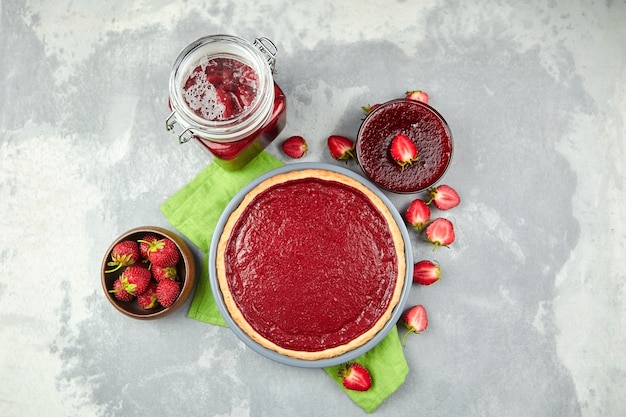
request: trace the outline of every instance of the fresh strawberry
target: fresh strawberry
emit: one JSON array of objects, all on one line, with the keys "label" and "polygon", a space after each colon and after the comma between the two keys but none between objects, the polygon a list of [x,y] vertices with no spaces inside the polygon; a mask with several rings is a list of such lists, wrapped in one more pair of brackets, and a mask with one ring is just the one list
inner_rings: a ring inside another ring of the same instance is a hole
[{"label": "fresh strawberry", "polygon": [[291,158],[297,159],[302,157],[308,149],[307,143],[305,139],[301,136],[291,136],[282,143],[282,149],[285,154]]},{"label": "fresh strawberry", "polygon": [[125,290],[122,282],[119,278],[115,280],[113,285],[113,289],[108,292],[112,292],[117,300],[126,302],[131,301],[134,297],[134,295]]},{"label": "fresh strawberry", "polygon": [[122,273],[120,277],[120,280],[125,291],[134,295],[142,295],[147,289],[151,280],[151,275],[149,270],[142,266],[133,265],[126,268]]},{"label": "fresh strawberry", "polygon": [[439,280],[441,272],[438,264],[428,260],[422,260],[414,264],[413,275],[413,282],[422,285],[430,285]]},{"label": "fresh strawberry", "polygon": [[155,241],[159,240],[159,236],[158,238],[155,234],[148,234],[144,235],[142,239],[138,241],[139,245],[140,253],[142,259],[147,260],[149,256],[150,244]]},{"label": "fresh strawberry", "polygon": [[405,334],[402,339],[402,344],[404,347],[406,338],[409,333],[414,333],[418,334],[426,329],[428,325],[428,320],[427,313],[425,309],[422,305],[416,305],[404,313],[403,317],[403,321],[408,330]]},{"label": "fresh strawberry", "polygon": [[177,274],[177,270],[175,266],[165,267],[158,266],[153,264],[150,269],[150,270],[155,281],[159,282],[164,279],[177,280],[178,276]]},{"label": "fresh strawberry", "polygon": [[374,110],[381,105],[377,103],[378,104],[363,106],[361,108],[367,117],[367,115],[368,115]]},{"label": "fresh strawberry", "polygon": [[344,136],[336,135],[331,135],[328,139],[328,147],[331,155],[334,159],[341,160],[347,160],[354,157],[354,153],[355,143],[350,139]]},{"label": "fresh strawberry", "polygon": [[430,220],[431,211],[427,204],[421,199],[414,199],[410,204],[406,212],[405,217],[408,223],[412,226],[417,228],[418,232],[422,231],[424,227]]},{"label": "fresh strawberry", "polygon": [[410,138],[405,135],[401,134],[397,134],[393,139],[391,143],[390,150],[392,158],[403,168],[408,164],[410,164],[415,161],[419,160],[418,154],[418,150],[416,146],[411,140]]},{"label": "fresh strawberry", "polygon": [[139,261],[140,257],[139,247],[136,242],[129,240],[125,240],[115,245],[112,250],[111,255],[111,261],[107,263],[107,265],[114,268],[104,272],[109,273],[114,272],[123,267],[132,265]]},{"label": "fresh strawberry", "polygon": [[447,210],[455,207],[459,205],[461,201],[459,195],[456,190],[451,187],[447,185],[439,185],[439,186],[427,189],[430,195],[430,199],[427,204],[433,203],[438,209],[443,210]]},{"label": "fresh strawberry", "polygon": [[142,309],[147,310],[156,307],[158,304],[156,293],[157,285],[155,281],[151,281],[146,291],[142,294],[137,296],[137,300],[138,304]]},{"label": "fresh strawberry", "polygon": [[341,367],[338,372],[338,377],[342,378],[342,383],[344,387],[350,390],[361,391],[368,391],[372,384],[372,379],[368,370],[360,364],[355,362],[353,363],[347,364]]},{"label": "fresh strawberry", "polygon": [[412,100],[419,101],[427,104],[429,100],[429,97],[427,93],[423,91],[419,90],[415,90],[411,91],[407,91],[405,94],[407,99]]},{"label": "fresh strawberry", "polygon": [[164,307],[170,307],[175,301],[180,293],[180,286],[179,282],[166,279],[161,281],[157,285],[156,292],[156,296],[159,303]]},{"label": "fresh strawberry", "polygon": [[175,244],[169,238],[164,238],[156,240],[150,241],[141,240],[140,243],[147,243],[149,246],[147,252],[149,261],[154,265],[165,267],[173,266],[178,263],[180,256],[179,252]]},{"label": "fresh strawberry", "polygon": [[425,233],[427,240],[434,244],[434,251],[440,246],[447,246],[454,242],[455,238],[454,228],[452,222],[444,218],[437,218],[428,225],[425,230]]}]

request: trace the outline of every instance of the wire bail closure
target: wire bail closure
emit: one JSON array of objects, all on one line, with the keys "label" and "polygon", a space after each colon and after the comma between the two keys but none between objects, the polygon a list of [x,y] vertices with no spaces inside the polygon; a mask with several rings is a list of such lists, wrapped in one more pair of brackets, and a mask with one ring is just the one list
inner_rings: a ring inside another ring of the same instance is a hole
[{"label": "wire bail closure", "polygon": [[276,46],[269,38],[265,37],[261,37],[259,38],[255,38],[253,45],[257,47],[266,57],[270,68],[273,74],[275,71],[276,55],[278,51]]},{"label": "wire bail closure", "polygon": [[[172,111],[170,115],[166,118],[166,130],[176,133],[175,130],[175,125],[178,123],[176,119],[176,111]],[[183,144],[189,141],[194,136],[191,128],[188,128],[178,135],[179,144]]]}]

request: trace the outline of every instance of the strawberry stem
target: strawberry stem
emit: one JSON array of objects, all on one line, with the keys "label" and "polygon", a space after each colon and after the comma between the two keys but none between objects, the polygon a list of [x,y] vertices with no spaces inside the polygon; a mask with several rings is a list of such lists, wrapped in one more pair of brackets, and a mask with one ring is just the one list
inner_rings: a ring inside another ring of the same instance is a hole
[{"label": "strawberry stem", "polygon": [[123,265],[124,264],[120,263],[111,262],[107,264],[110,266],[117,265],[114,269],[106,270],[105,269],[105,273],[111,273],[116,271],[120,269]]},{"label": "strawberry stem", "polygon": [[402,346],[405,347],[405,340],[408,334],[412,332],[413,331],[407,330],[404,335],[401,341]]}]

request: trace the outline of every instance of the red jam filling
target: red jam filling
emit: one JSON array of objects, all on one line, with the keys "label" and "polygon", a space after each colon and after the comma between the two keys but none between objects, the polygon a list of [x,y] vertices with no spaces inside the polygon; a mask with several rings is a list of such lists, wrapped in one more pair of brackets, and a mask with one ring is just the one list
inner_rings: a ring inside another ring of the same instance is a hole
[{"label": "red jam filling", "polygon": [[343,345],[369,330],[388,308],[394,289],[398,271],[397,258],[391,233],[383,216],[363,192],[337,182],[312,178],[288,181],[269,188],[258,195],[247,207],[237,221],[227,245],[225,254],[226,272],[230,291],[239,309],[249,324],[265,338],[286,349],[314,352]]},{"label": "red jam filling", "polygon": [[258,77],[253,68],[235,59],[216,57],[203,62],[196,66],[185,82],[183,89],[184,101],[196,115],[210,121],[228,120],[238,116],[251,105],[257,95]]},{"label": "red jam filling", "polygon": [[[368,116],[361,126],[357,142],[357,155],[361,168],[371,179],[384,188],[397,192],[413,192],[422,190],[432,185],[444,174],[452,156],[452,138],[445,121],[431,108],[416,101],[398,100],[381,106]],[[417,145],[419,160],[406,165],[402,168],[391,156],[390,148],[392,140],[398,134],[405,134]]]}]

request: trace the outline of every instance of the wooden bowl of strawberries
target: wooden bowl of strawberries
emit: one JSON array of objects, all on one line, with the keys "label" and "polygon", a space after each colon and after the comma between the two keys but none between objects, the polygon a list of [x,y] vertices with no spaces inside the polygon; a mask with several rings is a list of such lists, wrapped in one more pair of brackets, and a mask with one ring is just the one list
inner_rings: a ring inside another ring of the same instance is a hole
[{"label": "wooden bowl of strawberries", "polygon": [[118,311],[132,318],[146,320],[160,318],[173,312],[184,304],[193,290],[195,282],[196,272],[193,256],[187,244],[175,233],[156,226],[146,226],[132,229],[119,236],[108,249],[102,262],[101,271],[101,279],[103,288],[108,300]]}]

